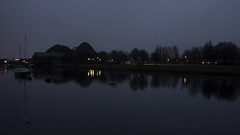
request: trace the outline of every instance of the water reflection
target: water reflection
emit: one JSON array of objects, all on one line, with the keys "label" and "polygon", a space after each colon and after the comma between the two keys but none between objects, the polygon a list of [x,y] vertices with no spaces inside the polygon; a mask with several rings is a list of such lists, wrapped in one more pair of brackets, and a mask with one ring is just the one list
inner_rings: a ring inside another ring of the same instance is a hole
[{"label": "water reflection", "polygon": [[51,80],[51,83],[58,84],[63,84],[68,82],[73,81],[80,85],[81,87],[85,88],[91,85],[93,81],[97,81],[101,83],[106,85],[110,84],[109,82],[113,83],[115,88],[119,85],[124,82],[128,82],[130,87],[133,91],[144,90],[149,87],[153,88],[157,90],[161,90],[161,88],[169,88],[179,90],[187,90],[190,96],[196,96],[201,95],[208,100],[215,98],[219,100],[234,101],[237,99],[240,93],[240,89],[239,78],[234,77],[230,78],[209,77],[211,76],[205,77],[180,75],[166,74],[147,74],[134,72],[112,71],[90,70],[79,70],[71,69],[73,70],[65,69],[34,69],[33,73],[35,80],[43,80],[47,78]]},{"label": "water reflection", "polygon": [[133,75],[130,80],[129,82],[131,89],[135,91],[140,90],[145,90],[143,89],[147,88],[148,84],[148,81],[147,76],[146,78],[144,74],[136,73],[138,74],[133,74]]}]

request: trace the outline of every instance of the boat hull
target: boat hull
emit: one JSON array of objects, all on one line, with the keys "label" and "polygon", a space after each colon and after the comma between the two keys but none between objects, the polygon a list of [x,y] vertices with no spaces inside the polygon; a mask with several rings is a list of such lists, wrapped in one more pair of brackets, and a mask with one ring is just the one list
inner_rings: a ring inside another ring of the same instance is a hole
[{"label": "boat hull", "polygon": [[16,69],[15,74],[15,78],[23,78],[28,79],[29,78],[30,80],[31,76],[31,73],[29,69],[23,68],[18,68],[20,69]]}]

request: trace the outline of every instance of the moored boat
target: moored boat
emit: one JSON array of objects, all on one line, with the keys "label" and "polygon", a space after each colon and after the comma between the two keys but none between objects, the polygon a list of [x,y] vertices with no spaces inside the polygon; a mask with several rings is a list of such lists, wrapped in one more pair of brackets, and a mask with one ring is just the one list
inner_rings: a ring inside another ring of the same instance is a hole
[{"label": "moored boat", "polygon": [[15,77],[26,78],[31,78],[31,73],[29,69],[24,67],[18,67],[20,68],[16,68],[15,73]]}]

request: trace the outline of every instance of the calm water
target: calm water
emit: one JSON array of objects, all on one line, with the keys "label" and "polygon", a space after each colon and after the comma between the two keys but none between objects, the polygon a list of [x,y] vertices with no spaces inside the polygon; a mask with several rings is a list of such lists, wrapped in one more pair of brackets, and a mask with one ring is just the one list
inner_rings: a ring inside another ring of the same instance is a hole
[{"label": "calm water", "polygon": [[[204,134],[218,135],[223,134],[240,135],[240,101],[239,97],[240,93],[240,82],[238,78],[234,77],[219,77],[205,76],[156,74],[132,73],[120,71],[79,70],[64,70],[58,69],[52,70],[34,69],[32,76],[32,80],[26,80],[14,77],[14,70],[8,70],[0,69],[5,73],[0,75],[0,83],[1,87],[0,94],[0,105],[1,109],[0,114],[0,134],[18,135],[22,134],[33,135],[62,135],[71,134],[81,135],[95,134],[128,135],[175,134],[187,134],[191,135]],[[46,82],[46,77],[50,80]],[[108,84],[113,81],[113,85]]]}]

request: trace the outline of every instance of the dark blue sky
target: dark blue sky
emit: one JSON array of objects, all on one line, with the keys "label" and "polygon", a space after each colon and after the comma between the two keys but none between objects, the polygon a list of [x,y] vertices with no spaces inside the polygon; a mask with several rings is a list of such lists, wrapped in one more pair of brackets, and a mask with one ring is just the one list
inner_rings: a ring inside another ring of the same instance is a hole
[{"label": "dark blue sky", "polygon": [[210,40],[215,44],[221,41],[231,41],[240,46],[240,19],[239,15],[240,11],[240,0],[1,0],[0,9],[0,57],[6,56],[10,57],[19,56],[18,51],[18,44],[24,45],[24,35],[27,34],[28,39],[27,56],[30,58],[35,51],[45,51],[55,44],[62,44],[72,48],[85,41],[90,43],[94,49],[98,52],[103,50],[110,51],[114,49],[127,51],[129,52],[134,48],[145,49],[149,52],[153,51],[157,44],[164,46],[170,46],[174,45],[178,46],[181,51],[196,46],[201,46],[206,42]]}]

